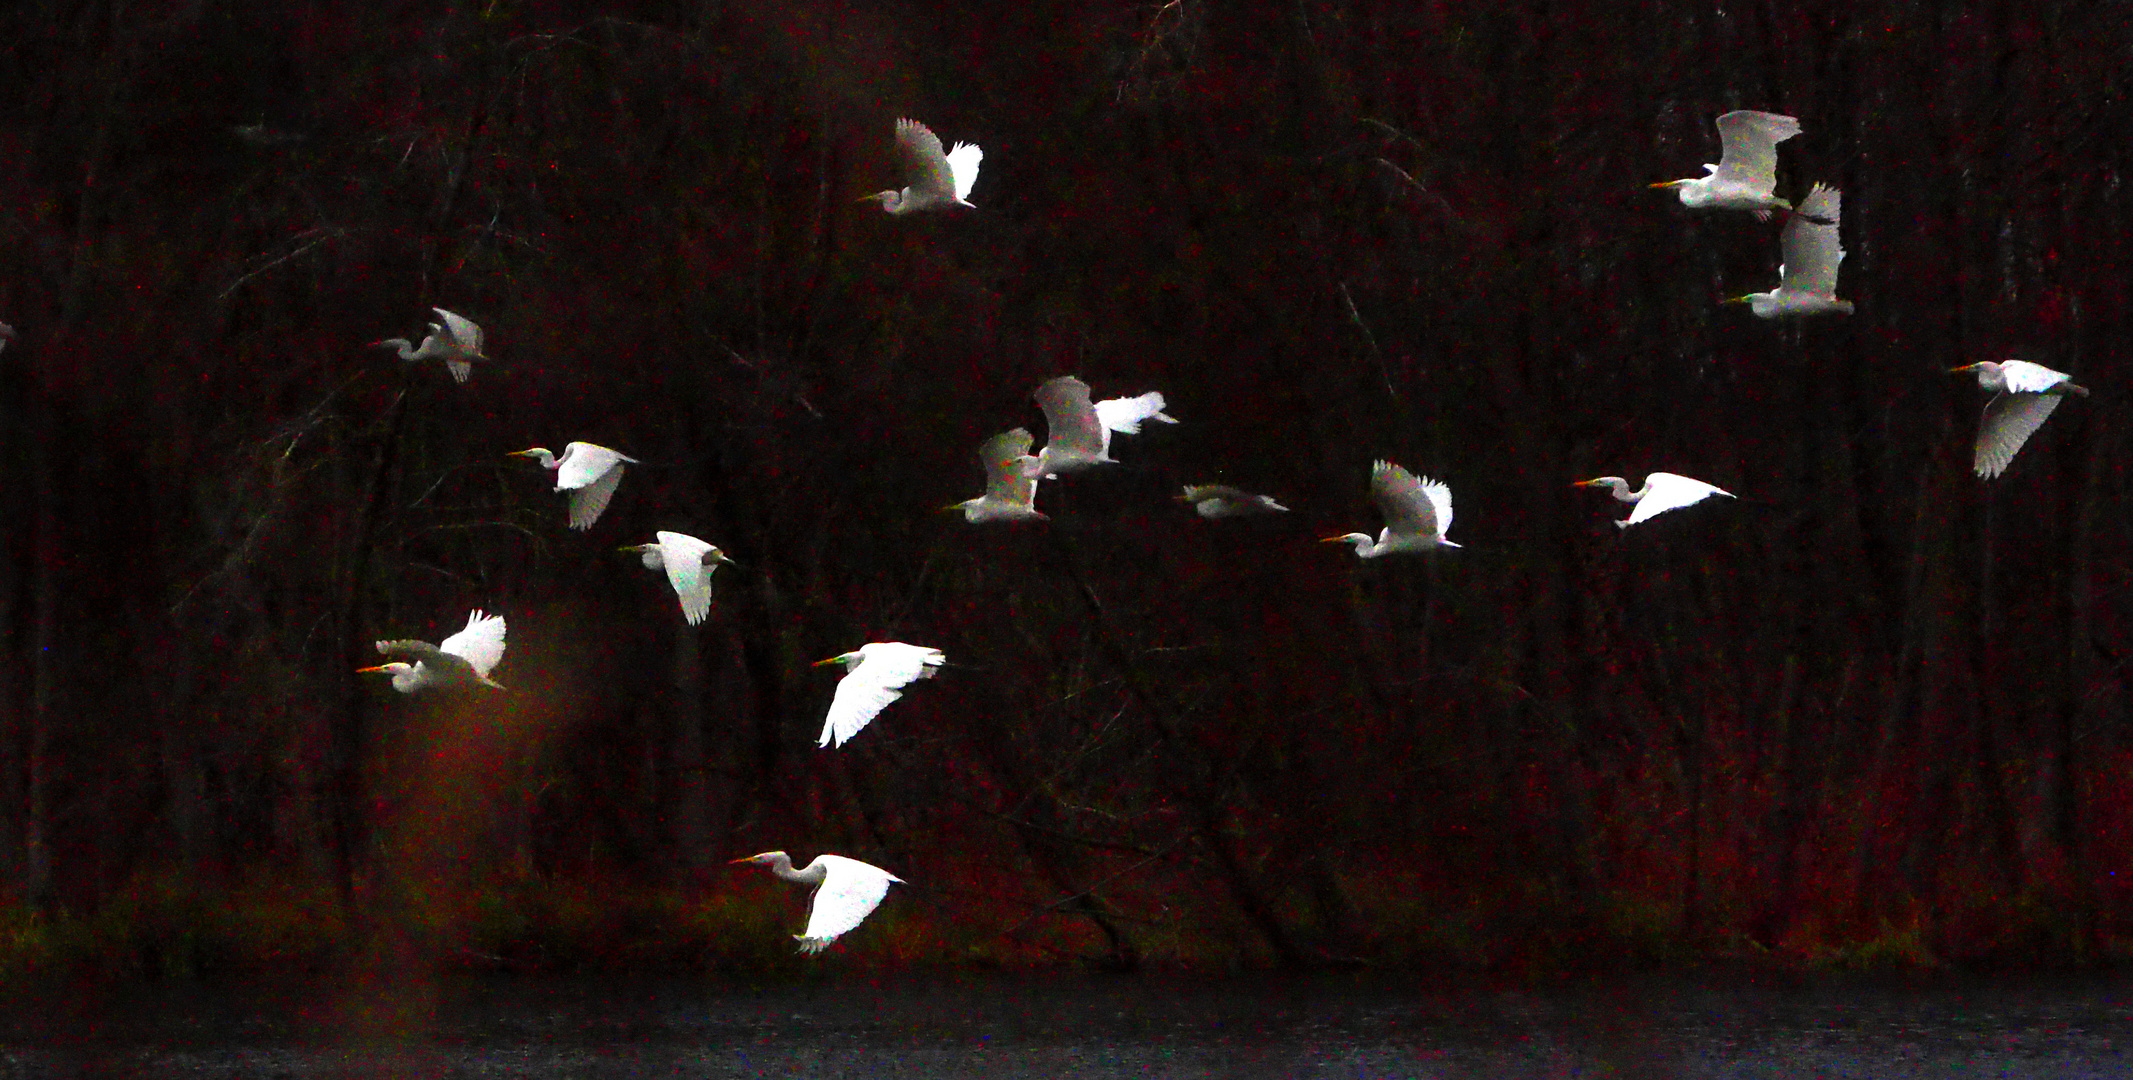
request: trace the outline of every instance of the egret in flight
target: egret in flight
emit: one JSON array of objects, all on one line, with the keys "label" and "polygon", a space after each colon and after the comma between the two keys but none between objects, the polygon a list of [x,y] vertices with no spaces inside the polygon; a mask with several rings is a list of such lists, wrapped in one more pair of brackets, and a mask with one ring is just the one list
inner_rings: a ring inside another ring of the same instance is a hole
[{"label": "egret in flight", "polygon": [[1215,519],[1254,516],[1288,511],[1289,509],[1266,495],[1249,493],[1231,486],[1211,485],[1185,485],[1179,500],[1190,504],[1202,518]]},{"label": "egret in flight", "polygon": [[1781,237],[1781,283],[1776,290],[1728,299],[1721,303],[1747,303],[1755,316],[1765,319],[1832,313],[1852,314],[1855,305],[1835,297],[1839,266],[1845,254],[1839,240],[1841,196],[1838,190],[1818,182],[1785,224]]},{"label": "egret in flight", "polygon": [[1439,547],[1461,547],[1443,538],[1453,519],[1450,491],[1445,484],[1416,476],[1399,466],[1382,459],[1374,463],[1371,480],[1372,493],[1386,524],[1374,542],[1367,534],[1354,533],[1324,538],[1324,542],[1351,542],[1359,558],[1373,558],[1396,552],[1423,552]]},{"label": "egret in flight", "polygon": [[612,449],[584,442],[570,442],[560,457],[541,447],[513,452],[509,456],[535,457],[543,468],[556,473],[555,491],[569,491],[569,522],[571,529],[589,530],[607,506],[624,472],[624,463],[637,463],[635,459]]},{"label": "egret in flight", "polygon": [[848,672],[839,682],[817,746],[840,746],[863,729],[888,705],[902,696],[902,688],[920,678],[932,678],[946,659],[940,650],[897,642],[864,644],[860,649],[816,662],[814,666],[844,663]]},{"label": "egret in flight", "polygon": [[619,550],[640,553],[645,568],[665,571],[670,584],[678,596],[681,609],[689,625],[700,625],[708,614],[712,593],[711,575],[719,565],[732,562],[719,548],[693,536],[667,531],[657,531],[655,543],[625,546]]},{"label": "egret in flight", "polygon": [[968,522],[1048,520],[1047,515],[1035,510],[1033,504],[1039,477],[1025,470],[1038,462],[1029,452],[1034,439],[1028,429],[1019,427],[992,437],[980,445],[978,456],[986,471],[987,485],[985,494],[943,508],[962,511]]},{"label": "egret in flight", "polygon": [[411,658],[414,663],[396,662],[358,669],[358,673],[390,673],[392,688],[406,695],[425,688],[463,686],[478,684],[498,689],[504,688],[487,677],[500,660],[505,650],[506,619],[473,610],[465,628],[436,645],[414,640],[377,641],[374,646],[381,655]]},{"label": "egret in flight", "polygon": [[974,184],[983,155],[979,146],[958,142],[952,150],[944,153],[941,140],[924,124],[908,119],[898,119],[896,126],[896,140],[909,164],[911,185],[899,190],[887,190],[863,197],[860,201],[878,200],[888,214],[897,215],[950,206],[976,207],[966,199]]},{"label": "egret in flight", "polygon": [[1151,419],[1173,424],[1179,421],[1163,412],[1166,402],[1160,392],[1150,392],[1134,397],[1092,402],[1089,385],[1074,376],[1062,376],[1046,381],[1033,394],[1047,420],[1047,443],[1035,460],[1024,467],[1028,475],[1048,478],[1117,461],[1108,454],[1112,433],[1139,434],[1141,422]]},{"label": "egret in flight", "polygon": [[734,864],[766,865],[780,879],[812,887],[805,933],[793,936],[800,944],[799,951],[804,954],[817,954],[842,935],[854,929],[881,904],[891,883],[903,883],[903,879],[865,862],[830,854],[820,854],[804,868],[796,871],[785,851],[773,851],[730,861]]},{"label": "egret in flight", "polygon": [[1627,519],[1614,521],[1619,529],[1647,520],[1660,513],[1696,503],[1714,495],[1732,498],[1732,494],[1708,483],[1668,472],[1647,473],[1645,486],[1632,491],[1622,477],[1606,476],[1578,482],[1573,486],[1588,487],[1601,486],[1609,488],[1618,501],[1633,504],[1635,508]]},{"label": "egret in flight", "polygon": [[1791,203],[1774,195],[1777,144],[1802,133],[1797,118],[1753,110],[1737,110],[1720,115],[1716,121],[1722,144],[1721,160],[1717,165],[1705,164],[1706,176],[1651,184],[1653,189],[1675,189],[1683,205],[1691,209],[1750,210],[1761,220],[1767,220],[1773,209],[1791,209]]},{"label": "egret in flight", "polygon": [[471,361],[489,359],[483,352],[483,332],[479,326],[459,315],[441,308],[433,308],[444,322],[429,324],[431,333],[424,337],[418,349],[405,338],[394,338],[373,343],[375,347],[397,347],[397,355],[405,361],[442,359],[456,382],[464,384],[472,373]]},{"label": "egret in flight", "polygon": [[2072,382],[2067,374],[2026,361],[2012,360],[2002,363],[1986,361],[1950,369],[1951,373],[1974,371],[1981,388],[1994,394],[1984,408],[1975,447],[1974,470],[1980,478],[1992,479],[2002,473],[2029,437],[2043,424],[2067,393],[2088,396],[2089,390]]}]

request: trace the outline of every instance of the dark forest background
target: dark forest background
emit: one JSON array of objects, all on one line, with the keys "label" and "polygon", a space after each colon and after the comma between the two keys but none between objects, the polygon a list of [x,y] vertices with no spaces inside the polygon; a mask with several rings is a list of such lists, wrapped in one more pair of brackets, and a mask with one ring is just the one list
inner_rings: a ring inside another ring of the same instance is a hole
[{"label": "dark forest background", "polygon": [[[0,309],[18,331],[0,367],[0,889],[17,935],[100,912],[244,911],[256,935],[348,934],[404,914],[447,943],[500,914],[574,895],[585,927],[624,909],[755,929],[772,950],[798,925],[799,898],[721,863],[768,847],[864,857],[910,880],[842,949],[919,958],[1515,963],[1540,954],[1774,954],[1811,960],[2109,958],[2133,935],[2127,660],[2133,657],[2133,508],[2127,432],[2128,7],[2009,0],[1584,4],[1413,0],[664,3],[235,3],[23,0],[0,17]],[[1739,107],[1797,114],[1806,133],[1781,147],[1780,194],[1841,186],[1848,317],[1772,325],[1716,300],[1775,284],[1779,222],[1690,213],[1650,185],[1716,160],[1715,115]],[[979,491],[978,442],[1039,417],[1029,391],[1064,373],[1111,397],[1161,389],[1181,424],[1117,440],[1120,465],[1041,487],[1048,526],[974,527],[936,509]],[[2096,394],[2067,404],[1994,483],[1970,475],[1979,389],[1947,367],[2014,355],[2067,371]],[[356,669],[379,637],[442,638],[477,607],[509,617],[502,693],[401,696]],[[839,752],[813,747],[836,675],[807,665],[875,639],[941,647],[952,663]],[[1451,484],[1462,551],[1364,562],[1318,537],[1379,526],[1365,483],[1377,457]],[[902,182],[890,135],[899,115],[985,148],[972,211],[892,219],[858,197]],[[568,532],[550,476],[506,452],[579,439],[642,458],[590,534]],[[709,622],[687,628],[663,579],[617,551],[663,528],[698,534],[729,552]],[[1625,508],[1571,481],[1654,469],[1695,475],[1740,495],[1617,533]],[[417,332],[437,304],[483,324],[492,358],[465,387],[366,344]],[[1212,480],[1274,494],[1292,515],[1210,524],[1171,499],[1180,483]]]}]

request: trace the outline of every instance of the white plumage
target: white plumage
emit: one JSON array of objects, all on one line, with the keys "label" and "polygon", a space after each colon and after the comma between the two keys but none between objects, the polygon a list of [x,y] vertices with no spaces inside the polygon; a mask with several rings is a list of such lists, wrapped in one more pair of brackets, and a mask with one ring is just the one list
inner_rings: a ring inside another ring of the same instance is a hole
[{"label": "white plumage", "polygon": [[895,131],[896,142],[909,165],[910,185],[902,189],[882,191],[865,197],[861,201],[878,200],[888,214],[897,215],[950,206],[976,207],[966,199],[974,185],[983,154],[975,144],[957,143],[953,149],[944,153],[940,139],[924,124],[908,119],[898,119]]},{"label": "white plumage", "polygon": [[1975,371],[1980,387],[1993,394],[1983,410],[1974,452],[1974,472],[1986,480],[2001,475],[2030,436],[2046,421],[2066,394],[2088,396],[2089,390],[2071,382],[2067,374],[2026,361],[2012,360],[2002,363],[1986,361],[1951,369],[1951,373]]},{"label": "white plumage", "polygon": [[1046,381],[1033,394],[1047,420],[1047,443],[1035,460],[1024,467],[1028,475],[1049,478],[1116,461],[1108,454],[1112,433],[1139,434],[1141,422],[1151,419],[1173,424],[1179,421],[1163,412],[1166,404],[1161,392],[1148,392],[1138,396],[1092,402],[1089,385],[1074,376],[1062,376]]},{"label": "white plumage", "polygon": [[1776,290],[1729,299],[1724,303],[1747,303],[1755,316],[1766,319],[1833,313],[1852,314],[1855,305],[1835,297],[1839,267],[1845,253],[1840,244],[1841,192],[1819,182],[1785,224],[1781,238],[1783,261],[1780,268],[1781,284]]},{"label": "white plumage", "polygon": [[477,324],[457,314],[441,308],[433,308],[443,322],[429,324],[430,334],[426,335],[417,349],[405,338],[386,339],[373,344],[379,347],[396,347],[400,358],[407,361],[441,359],[457,383],[466,383],[471,373],[471,361],[490,359],[483,353],[483,332]]},{"label": "white plumage", "polygon": [[536,458],[543,468],[556,473],[556,490],[569,492],[569,527],[582,531],[590,529],[609,503],[624,472],[624,463],[637,463],[635,459],[612,449],[584,442],[570,442],[560,457],[541,447],[515,452],[510,456],[526,456]]},{"label": "white plumage", "polygon": [[1215,519],[1252,516],[1284,512],[1289,509],[1266,495],[1250,493],[1228,485],[1185,485],[1179,499],[1191,505],[1202,518]]},{"label": "white plumage", "polygon": [[416,640],[375,641],[375,648],[381,655],[409,657],[414,663],[396,662],[358,669],[358,673],[390,673],[394,689],[407,695],[426,688],[478,684],[500,689],[504,688],[487,677],[500,661],[505,649],[506,622],[502,616],[486,616],[481,610],[473,610],[464,629],[448,637],[439,646]]},{"label": "white plumage", "polygon": [[865,862],[836,855],[820,854],[803,869],[794,870],[789,856],[784,851],[773,851],[731,861],[766,866],[779,878],[812,887],[805,933],[795,936],[801,953],[814,955],[857,926],[880,905],[891,883],[902,883],[903,879]]},{"label": "white plumage", "polygon": [[997,521],[1046,520],[1047,516],[1035,510],[1033,502],[1039,478],[1027,470],[1038,462],[1029,452],[1034,438],[1026,428],[1017,428],[991,437],[980,445],[978,456],[986,471],[987,488],[984,494],[944,508],[961,510],[969,523]]},{"label": "white plumage", "polygon": [[1414,552],[1461,546],[1443,538],[1454,516],[1448,485],[1426,478],[1420,478],[1391,462],[1380,460],[1374,463],[1371,481],[1372,493],[1387,524],[1374,541],[1364,532],[1325,538],[1324,542],[1351,542],[1360,558],[1372,558],[1395,552]]},{"label": "white plumage", "polygon": [[937,668],[946,661],[943,653],[937,649],[898,642],[868,643],[857,650],[816,662],[815,666],[843,663],[848,673],[839,681],[817,746],[840,746],[870,723],[886,706],[902,697],[902,688],[918,679],[933,677]]},{"label": "white plumage", "polygon": [[1695,209],[1750,210],[1765,220],[1773,209],[1790,209],[1791,203],[1775,196],[1777,144],[1802,133],[1797,118],[1766,112],[1739,109],[1719,116],[1715,122],[1723,145],[1719,164],[1704,164],[1707,176],[1652,184],[1652,188],[1676,190],[1684,206]]},{"label": "white plumage", "polygon": [[646,569],[664,570],[688,623],[692,625],[701,624],[707,616],[712,598],[712,575],[719,564],[731,562],[719,548],[693,536],[667,531],[657,531],[655,543],[626,546],[620,550],[640,553]]},{"label": "white plumage", "polygon": [[1645,521],[1662,512],[1694,504],[1714,495],[1732,498],[1731,493],[1702,481],[1666,472],[1648,473],[1644,486],[1632,492],[1623,478],[1608,476],[1578,482],[1573,486],[1603,486],[1609,488],[1618,501],[1634,504],[1634,509],[1628,518],[1614,522],[1620,529]]}]

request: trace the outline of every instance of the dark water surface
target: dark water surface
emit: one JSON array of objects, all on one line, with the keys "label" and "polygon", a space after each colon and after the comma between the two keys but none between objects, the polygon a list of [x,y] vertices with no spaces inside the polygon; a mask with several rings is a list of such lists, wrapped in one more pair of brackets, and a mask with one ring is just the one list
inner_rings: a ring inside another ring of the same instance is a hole
[{"label": "dark water surface", "polygon": [[1106,977],[919,979],[832,972],[818,984],[744,988],[685,981],[482,981],[351,1005],[345,990],[317,985],[223,989],[181,985],[43,995],[11,1006],[0,1029],[0,1077],[754,1077],[1444,1077],[1994,1077],[2029,1078],[2133,1077],[2133,978],[2089,976],[1990,982],[1896,982],[1638,979],[1585,981],[1552,988],[1504,990],[1437,975],[1405,981],[1328,979],[1204,982]]}]

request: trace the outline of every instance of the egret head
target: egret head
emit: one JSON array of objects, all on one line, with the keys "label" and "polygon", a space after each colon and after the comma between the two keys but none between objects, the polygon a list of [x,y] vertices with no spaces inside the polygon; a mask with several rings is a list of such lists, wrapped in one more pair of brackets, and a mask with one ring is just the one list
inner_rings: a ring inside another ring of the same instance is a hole
[{"label": "egret head", "polygon": [[1360,533],[1350,533],[1341,535],[1322,538],[1320,542],[1324,543],[1341,542],[1367,544],[1372,542],[1372,538],[1366,534]]},{"label": "egret head", "polygon": [[1572,486],[1585,487],[1601,486],[1612,487],[1627,487],[1626,481],[1622,477],[1605,476],[1576,482]]},{"label": "egret head", "polygon": [[771,851],[728,861],[730,865],[746,864],[769,865],[773,863],[780,857],[789,858],[784,851]]},{"label": "egret head", "polygon": [[527,457],[537,459],[543,468],[552,469],[556,468],[556,460],[551,451],[545,448],[537,447],[519,451],[510,452],[505,456],[512,456]]},{"label": "egret head", "polygon": [[393,662],[385,664],[357,669],[357,673],[382,673],[396,676],[412,671],[412,665],[402,662]]},{"label": "egret head", "polygon": [[1985,361],[1948,369],[1948,373],[1962,373],[1982,370],[1991,371],[2000,367],[1997,362]]},{"label": "egret head", "polygon": [[907,189],[902,190],[886,190],[861,197],[858,202],[878,201],[884,211],[890,214],[896,214],[901,211]]},{"label": "egret head", "polygon": [[859,651],[854,651],[814,662],[811,666],[820,667],[835,664],[843,664],[848,665],[855,664],[864,659]]}]

